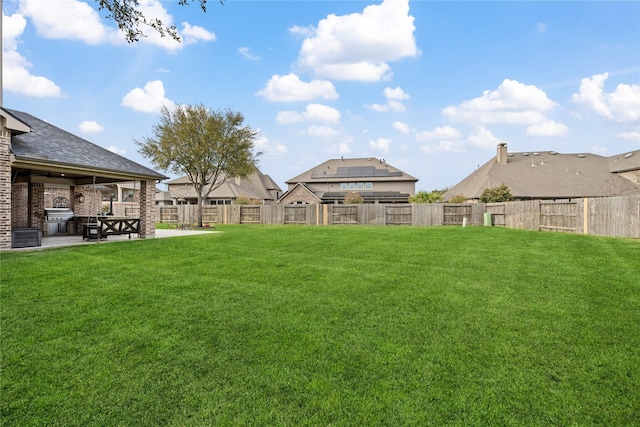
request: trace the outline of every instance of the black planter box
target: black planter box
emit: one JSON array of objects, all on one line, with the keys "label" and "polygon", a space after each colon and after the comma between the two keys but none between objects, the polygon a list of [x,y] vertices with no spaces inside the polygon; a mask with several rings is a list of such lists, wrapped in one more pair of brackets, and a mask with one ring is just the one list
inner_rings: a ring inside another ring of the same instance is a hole
[{"label": "black planter box", "polygon": [[12,248],[20,248],[42,246],[42,228],[13,228],[11,236]]}]

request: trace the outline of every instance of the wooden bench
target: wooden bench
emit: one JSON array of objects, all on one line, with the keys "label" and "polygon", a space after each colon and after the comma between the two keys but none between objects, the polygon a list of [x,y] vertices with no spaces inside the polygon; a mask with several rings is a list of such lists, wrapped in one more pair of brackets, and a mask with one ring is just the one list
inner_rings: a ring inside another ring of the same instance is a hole
[{"label": "wooden bench", "polygon": [[139,226],[140,218],[100,218],[99,224],[100,226],[100,234],[103,239],[111,235],[122,235],[127,234],[131,239],[131,234],[139,234]]}]

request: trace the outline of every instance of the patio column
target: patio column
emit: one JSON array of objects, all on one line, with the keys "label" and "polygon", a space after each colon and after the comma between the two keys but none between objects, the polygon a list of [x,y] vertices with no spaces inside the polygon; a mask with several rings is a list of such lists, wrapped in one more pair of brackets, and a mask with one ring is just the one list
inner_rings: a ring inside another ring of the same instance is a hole
[{"label": "patio column", "polygon": [[29,189],[29,226],[32,227],[43,228],[44,221],[45,193],[44,183],[30,182]]},{"label": "patio column", "polygon": [[140,213],[139,236],[141,238],[155,238],[155,180],[148,180],[146,181],[141,181],[140,196],[139,195],[140,205]]},{"label": "patio column", "polygon": [[0,131],[0,250],[11,249],[11,206],[12,200],[11,177],[10,141],[10,134],[9,130],[3,127]]}]

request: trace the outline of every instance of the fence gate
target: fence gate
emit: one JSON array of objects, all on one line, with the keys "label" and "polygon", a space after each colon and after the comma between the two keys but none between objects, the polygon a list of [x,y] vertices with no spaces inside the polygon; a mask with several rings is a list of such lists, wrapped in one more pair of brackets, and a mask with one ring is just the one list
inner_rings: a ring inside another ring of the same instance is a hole
[{"label": "fence gate", "polygon": [[471,219],[472,211],[472,206],[467,204],[463,205],[459,204],[454,204],[450,205],[444,205],[444,216],[443,225],[463,225],[463,218]]},{"label": "fence gate", "polygon": [[540,201],[540,223],[539,230],[546,230],[555,231],[576,232],[577,230],[577,202],[548,202]]},{"label": "fence gate", "polygon": [[240,224],[261,224],[260,216],[261,210],[259,205],[257,206],[240,206]]},{"label": "fence gate", "polygon": [[385,213],[385,225],[412,225],[412,206],[396,206],[390,205],[386,206]]},{"label": "fence gate", "polygon": [[332,224],[357,224],[357,206],[349,205],[333,205],[332,210]]},{"label": "fence gate", "polygon": [[306,205],[285,205],[284,210],[284,224],[306,224],[306,212],[307,210]]}]

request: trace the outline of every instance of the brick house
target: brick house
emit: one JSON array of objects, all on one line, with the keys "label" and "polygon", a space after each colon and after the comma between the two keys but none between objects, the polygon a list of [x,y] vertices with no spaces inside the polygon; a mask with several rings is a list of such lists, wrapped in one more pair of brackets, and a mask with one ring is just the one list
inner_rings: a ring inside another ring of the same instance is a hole
[{"label": "brick house", "polygon": [[[0,107],[0,250],[11,249],[12,231],[20,229],[38,229],[46,236],[48,232],[44,210],[62,201],[77,216],[96,216],[101,213],[102,199],[101,185],[107,183],[134,181],[139,183],[139,238],[150,238],[155,236],[155,183],[167,177],[50,124],[27,113]],[[78,230],[71,226],[67,234],[76,234]]]},{"label": "brick house", "polygon": [[[266,204],[275,203],[278,198],[282,193],[281,189],[268,174],[263,174],[260,170],[256,170],[245,178],[236,177],[227,179],[223,176],[221,178],[226,180],[219,186],[213,189],[203,201],[203,205],[225,205],[234,204],[238,198],[245,198],[255,203]],[[187,175],[167,182],[169,196],[173,203],[171,204],[197,204],[197,193]],[[204,187],[204,193],[209,189],[210,184]]]},{"label": "brick house", "polygon": [[409,198],[415,194],[415,184],[418,180],[410,175],[390,165],[384,159],[371,158],[331,159],[287,181],[288,188],[286,193],[279,199],[278,203],[293,204],[313,204],[342,203],[348,193],[358,193],[363,199],[365,203],[407,203]]},{"label": "brick house", "polygon": [[463,196],[470,201],[477,201],[485,189],[497,187],[504,183],[516,200],[544,200],[623,196],[640,194],[640,150],[633,151],[608,157],[588,153],[564,154],[553,151],[529,152],[507,152],[507,143],[499,143],[496,156],[480,167],[444,194],[442,198],[446,201],[455,196]]}]

